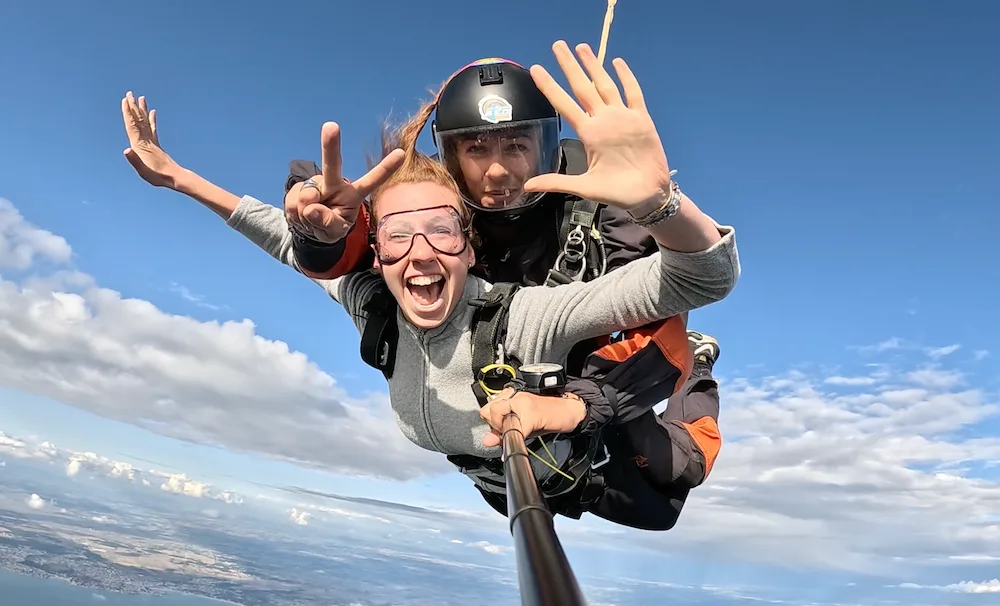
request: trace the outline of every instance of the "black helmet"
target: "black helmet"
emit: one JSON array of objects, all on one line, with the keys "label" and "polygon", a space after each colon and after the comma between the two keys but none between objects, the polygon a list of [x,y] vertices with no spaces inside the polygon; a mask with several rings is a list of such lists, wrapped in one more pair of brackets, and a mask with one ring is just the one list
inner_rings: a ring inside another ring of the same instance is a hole
[{"label": "black helmet", "polygon": [[[536,86],[528,70],[512,61],[491,57],[477,61],[459,70],[448,80],[440,94],[432,127],[432,133],[442,161],[459,184],[466,202],[477,210],[491,212],[520,211],[536,204],[542,193],[526,194],[521,187],[532,176],[559,171],[561,163],[559,140],[560,118],[553,106]],[[468,170],[479,173],[477,184],[469,186]]]}]

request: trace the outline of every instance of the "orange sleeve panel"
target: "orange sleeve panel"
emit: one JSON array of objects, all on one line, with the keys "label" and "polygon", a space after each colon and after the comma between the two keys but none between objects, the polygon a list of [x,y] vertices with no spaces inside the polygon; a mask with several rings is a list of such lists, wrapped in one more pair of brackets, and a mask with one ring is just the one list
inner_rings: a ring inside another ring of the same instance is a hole
[{"label": "orange sleeve panel", "polygon": [[721,449],[722,443],[721,433],[715,420],[709,416],[704,416],[692,423],[680,423],[691,437],[694,443],[702,452],[705,462],[704,477],[702,481],[707,479]]},{"label": "orange sleeve panel", "polygon": [[364,205],[360,210],[358,219],[345,238],[345,249],[339,261],[329,271],[318,273],[303,271],[308,277],[316,279],[333,279],[359,269],[357,266],[369,249],[369,215]]},{"label": "orange sleeve panel", "polygon": [[674,391],[682,386],[690,374],[693,364],[693,355],[689,346],[685,318],[679,315],[625,332],[623,340],[607,344],[593,353],[609,361],[621,363],[647,346],[650,341],[654,342],[669,363],[680,372]]}]

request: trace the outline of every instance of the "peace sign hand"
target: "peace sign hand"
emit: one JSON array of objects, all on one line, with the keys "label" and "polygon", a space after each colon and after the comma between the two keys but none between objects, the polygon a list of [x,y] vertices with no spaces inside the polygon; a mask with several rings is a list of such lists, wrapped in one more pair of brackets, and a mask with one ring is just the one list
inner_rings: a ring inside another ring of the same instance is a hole
[{"label": "peace sign hand", "polygon": [[577,45],[576,52],[590,76],[585,73],[565,42],[560,40],[553,45],[554,54],[580,104],[576,103],[542,66],[531,66],[530,72],[537,86],[577,133],[586,148],[588,159],[588,170],[582,175],[546,174],[531,178],[524,185],[525,192],[561,192],[616,206],[640,216],[660,206],[670,195],[670,171],[666,156],[655,126],[646,108],[642,92],[638,82],[624,60],[616,58],[613,63],[625,94],[624,101],[617,86],[587,44]]},{"label": "peace sign hand", "polygon": [[317,241],[333,244],[345,237],[354,225],[365,198],[377,187],[383,183],[403,164],[404,152],[400,149],[394,150],[360,179],[352,183],[342,177],[341,135],[339,124],[327,121],[322,128],[322,174],[289,192],[285,199],[286,219],[296,230]]}]

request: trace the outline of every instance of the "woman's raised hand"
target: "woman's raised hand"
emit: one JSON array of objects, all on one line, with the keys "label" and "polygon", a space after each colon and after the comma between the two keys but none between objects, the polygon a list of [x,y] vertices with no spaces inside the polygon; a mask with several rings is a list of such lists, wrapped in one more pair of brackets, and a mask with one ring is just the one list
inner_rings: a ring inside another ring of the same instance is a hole
[{"label": "woman's raised hand", "polygon": [[137,100],[129,90],[121,102],[123,119],[130,146],[123,152],[126,158],[142,179],[154,186],[174,188],[176,180],[183,169],[160,147],[156,121],[156,110],[148,110],[145,97],[141,95]]},{"label": "woman's raised hand", "polygon": [[536,84],[566,121],[573,127],[586,148],[588,159],[588,170],[582,175],[546,174],[531,178],[523,185],[526,192],[553,191],[566,193],[616,206],[640,216],[657,208],[670,197],[671,173],[662,143],[646,107],[640,85],[623,59],[615,58],[613,63],[624,92],[624,100],[615,83],[586,43],[576,46],[579,63],[563,40],[552,45],[555,56],[579,104],[539,65],[532,66],[530,72]]},{"label": "woman's raised hand", "polygon": [[391,176],[403,164],[404,152],[400,149],[393,150],[365,175],[352,183],[342,177],[341,133],[339,125],[329,121],[323,125],[321,134],[322,156],[322,174],[312,178],[304,185],[286,195],[285,202],[286,219],[297,230],[315,240],[328,243],[336,242],[346,236],[356,222],[361,206],[368,195]]}]

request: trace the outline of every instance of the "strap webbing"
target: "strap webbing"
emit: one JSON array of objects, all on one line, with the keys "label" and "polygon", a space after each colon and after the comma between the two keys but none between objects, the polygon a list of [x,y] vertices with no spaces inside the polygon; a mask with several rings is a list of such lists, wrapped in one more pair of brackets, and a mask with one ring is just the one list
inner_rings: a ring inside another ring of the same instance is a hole
[{"label": "strap webbing", "polygon": [[360,354],[364,362],[382,372],[387,380],[392,377],[399,333],[396,315],[397,303],[385,283],[380,283],[362,309],[367,313],[367,317],[360,341]]}]

